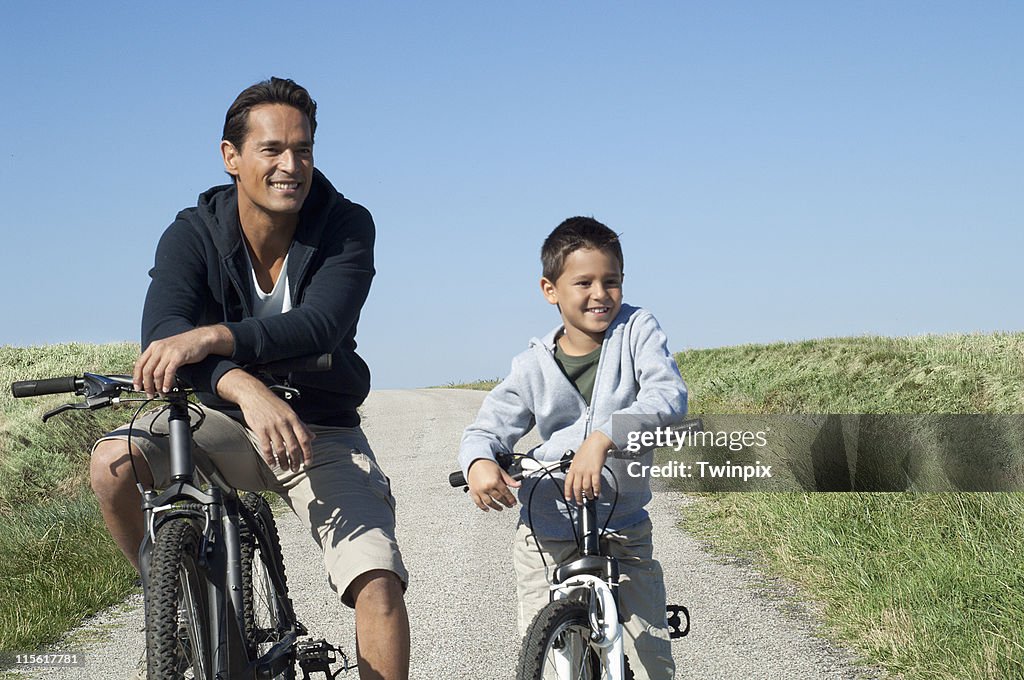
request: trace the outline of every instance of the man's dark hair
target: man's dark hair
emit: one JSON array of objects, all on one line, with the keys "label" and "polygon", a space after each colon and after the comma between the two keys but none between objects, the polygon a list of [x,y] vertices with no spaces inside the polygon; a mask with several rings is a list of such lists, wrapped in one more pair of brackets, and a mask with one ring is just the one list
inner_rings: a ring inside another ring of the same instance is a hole
[{"label": "man's dark hair", "polygon": [[572,252],[582,249],[591,249],[601,251],[617,260],[622,273],[624,261],[618,235],[605,225],[591,217],[576,216],[565,220],[549,234],[542,247],[541,256],[543,276],[553,283],[563,272],[566,259]]},{"label": "man's dark hair", "polygon": [[272,77],[247,88],[239,94],[228,110],[226,115],[222,139],[229,142],[240,151],[248,131],[248,122],[249,112],[255,107],[266,104],[284,104],[292,106],[305,114],[309,122],[311,135],[311,141],[316,129],[316,103],[311,97],[306,89],[289,79]]}]

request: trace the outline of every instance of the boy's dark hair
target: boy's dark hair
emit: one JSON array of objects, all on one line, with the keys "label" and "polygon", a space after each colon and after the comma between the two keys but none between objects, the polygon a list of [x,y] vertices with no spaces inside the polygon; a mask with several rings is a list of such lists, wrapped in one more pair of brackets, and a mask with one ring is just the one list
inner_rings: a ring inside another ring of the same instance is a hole
[{"label": "boy's dark hair", "polygon": [[541,253],[543,277],[554,283],[563,272],[566,259],[572,252],[582,249],[591,249],[601,251],[617,259],[622,273],[624,262],[618,235],[605,225],[591,217],[576,216],[566,219],[551,232],[544,242]]},{"label": "boy's dark hair", "polygon": [[240,151],[248,131],[248,119],[250,110],[260,105],[280,103],[292,106],[305,114],[309,122],[311,135],[311,141],[316,129],[316,103],[311,97],[306,89],[289,79],[272,77],[247,88],[240,93],[229,108],[226,115],[222,139],[229,142]]}]

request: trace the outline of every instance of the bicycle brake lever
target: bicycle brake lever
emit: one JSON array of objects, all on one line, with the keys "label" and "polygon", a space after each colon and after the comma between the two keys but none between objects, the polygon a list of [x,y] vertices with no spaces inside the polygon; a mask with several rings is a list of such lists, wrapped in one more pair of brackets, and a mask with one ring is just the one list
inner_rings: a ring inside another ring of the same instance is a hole
[{"label": "bicycle brake lever", "polygon": [[87,406],[67,403],[45,413],[42,417],[42,421],[45,422],[51,418],[64,412],[70,410],[81,410],[87,408]]},{"label": "bicycle brake lever", "polygon": [[42,417],[42,421],[45,422],[52,417],[69,410],[95,410],[109,405],[112,401],[112,397],[102,396],[100,397],[87,397],[84,403],[70,403],[64,404],[46,413]]}]

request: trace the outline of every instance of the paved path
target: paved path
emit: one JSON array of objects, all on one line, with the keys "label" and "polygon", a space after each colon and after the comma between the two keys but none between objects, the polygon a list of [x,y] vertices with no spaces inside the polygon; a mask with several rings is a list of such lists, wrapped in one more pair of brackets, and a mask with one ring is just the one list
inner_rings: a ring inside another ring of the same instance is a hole
[{"label": "paved path", "polygon": [[[439,390],[374,391],[364,407],[364,428],[383,468],[390,475],[398,504],[399,540],[411,577],[407,600],[413,630],[413,680],[511,679],[518,649],[510,543],[517,512],[482,513],[446,482],[463,428],[471,421],[484,395],[481,391]],[[688,605],[693,619],[692,633],[673,645],[679,679],[847,679],[877,677],[852,664],[848,655],[816,637],[813,617],[803,608],[785,601],[747,568],[712,558],[676,524],[688,501],[681,493],[657,492],[650,508],[655,528],[656,555],[663,563],[669,600]],[[354,652],[352,615],[327,587],[318,550],[291,514],[278,517],[289,583],[299,616],[314,636],[328,639]],[[138,597],[88,622],[60,646],[87,650],[86,668],[36,672],[35,677],[86,678],[122,678],[131,676],[143,646],[141,606]]]}]

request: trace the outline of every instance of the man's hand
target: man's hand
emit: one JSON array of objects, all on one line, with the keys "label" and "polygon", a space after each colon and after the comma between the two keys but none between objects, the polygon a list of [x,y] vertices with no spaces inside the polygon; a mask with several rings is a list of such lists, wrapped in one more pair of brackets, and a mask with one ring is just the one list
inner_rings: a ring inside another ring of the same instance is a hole
[{"label": "man's hand", "polygon": [[601,475],[609,450],[615,446],[612,440],[601,432],[593,432],[583,443],[576,452],[566,475],[564,486],[564,495],[567,502],[575,499],[577,504],[582,505],[584,497],[594,499],[600,494]]},{"label": "man's hand", "polygon": [[165,339],[153,341],[136,361],[133,372],[133,381],[135,389],[144,391],[150,397],[169,392],[174,388],[176,371],[182,366],[200,362],[211,354],[230,356],[234,349],[234,339],[227,327],[219,325],[197,328]]},{"label": "man's hand", "polygon": [[247,425],[256,435],[262,457],[271,468],[278,464],[281,469],[297,472],[302,464],[309,465],[313,462],[311,444],[315,436],[299,418],[288,404],[273,393],[259,380],[242,369],[233,369],[223,375],[216,386],[217,392],[221,397],[238,405],[241,409]]},{"label": "man's hand", "polygon": [[516,504],[514,495],[510,492],[509,487],[517,488],[521,486],[521,482],[515,480],[495,462],[488,459],[477,459],[471,465],[468,471],[467,482],[470,497],[477,506],[485,512],[492,508],[499,511],[503,510],[502,505],[511,508]]}]

